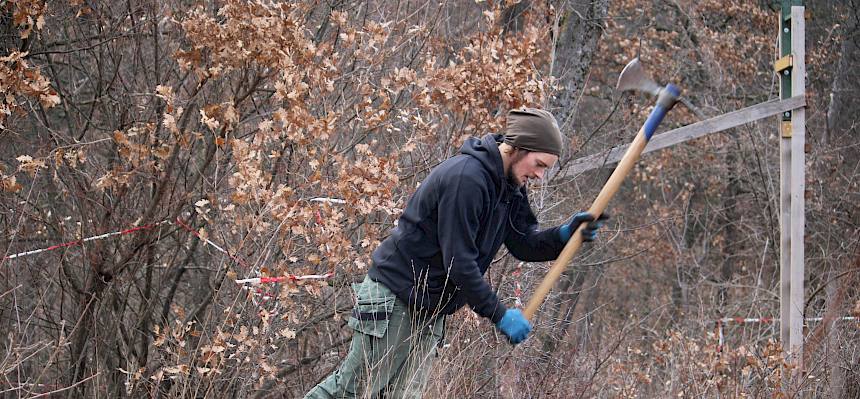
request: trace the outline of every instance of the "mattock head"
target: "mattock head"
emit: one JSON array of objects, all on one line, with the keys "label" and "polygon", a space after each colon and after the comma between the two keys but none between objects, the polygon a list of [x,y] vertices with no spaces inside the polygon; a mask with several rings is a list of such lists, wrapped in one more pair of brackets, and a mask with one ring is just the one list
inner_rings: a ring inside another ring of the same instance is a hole
[{"label": "mattock head", "polygon": [[616,88],[619,91],[636,90],[648,93],[658,97],[661,88],[649,75],[645,70],[637,57],[630,61],[621,72]]}]

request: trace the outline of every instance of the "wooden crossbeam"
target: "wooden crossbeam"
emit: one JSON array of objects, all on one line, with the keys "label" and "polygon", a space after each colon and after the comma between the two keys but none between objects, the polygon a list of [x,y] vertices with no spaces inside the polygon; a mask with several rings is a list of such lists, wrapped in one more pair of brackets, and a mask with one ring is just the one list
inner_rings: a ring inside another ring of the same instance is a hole
[{"label": "wooden crossbeam", "polygon": [[[785,100],[774,100],[762,103],[703,121],[679,128],[654,136],[649,142],[643,153],[651,152],[684,142],[762,119],[806,106],[805,96],[796,96]],[[622,145],[606,151],[574,160],[564,173],[566,176],[577,175],[589,170],[610,166],[619,161],[627,149],[628,145]]]}]

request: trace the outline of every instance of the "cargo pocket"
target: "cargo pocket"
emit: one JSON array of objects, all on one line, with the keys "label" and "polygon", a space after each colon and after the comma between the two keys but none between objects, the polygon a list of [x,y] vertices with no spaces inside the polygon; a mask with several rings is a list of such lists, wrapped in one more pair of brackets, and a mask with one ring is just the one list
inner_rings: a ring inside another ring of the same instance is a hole
[{"label": "cargo pocket", "polygon": [[353,290],[355,291],[356,301],[353,311],[348,321],[348,325],[355,331],[378,338],[382,338],[386,333],[394,307],[396,298],[394,294],[383,285],[365,278],[365,281],[359,284],[353,284]]},{"label": "cargo pocket", "polygon": [[427,329],[434,343],[434,354],[438,357],[438,349],[443,348],[445,344],[446,332],[446,315],[439,315],[435,318],[428,324]]}]

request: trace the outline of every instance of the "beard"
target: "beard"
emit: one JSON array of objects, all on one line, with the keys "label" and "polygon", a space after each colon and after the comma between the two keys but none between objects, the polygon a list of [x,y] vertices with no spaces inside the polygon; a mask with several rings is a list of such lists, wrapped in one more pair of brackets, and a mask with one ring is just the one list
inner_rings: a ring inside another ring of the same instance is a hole
[{"label": "beard", "polygon": [[517,179],[510,173],[508,173],[507,176],[507,181],[509,185],[516,187],[520,187],[521,185],[518,179]]},{"label": "beard", "polygon": [[505,174],[507,179],[510,184],[516,187],[523,187],[526,183],[525,181],[521,181],[519,177],[514,173],[515,166],[519,164],[528,153],[528,152],[520,150],[516,150],[511,157],[511,161],[508,169]]}]

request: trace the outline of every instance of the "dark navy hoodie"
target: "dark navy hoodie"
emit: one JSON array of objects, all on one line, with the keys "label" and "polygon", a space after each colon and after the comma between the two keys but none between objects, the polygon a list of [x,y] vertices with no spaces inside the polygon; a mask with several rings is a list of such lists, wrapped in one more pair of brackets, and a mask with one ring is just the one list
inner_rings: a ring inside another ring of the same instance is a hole
[{"label": "dark navy hoodie", "polygon": [[445,314],[451,314],[467,303],[476,313],[497,323],[507,311],[483,276],[503,242],[516,258],[526,261],[546,261],[556,259],[563,247],[556,228],[540,231],[523,187],[516,187],[506,178],[498,145],[502,139],[502,135],[486,135],[482,139],[470,138],[462,146],[460,154],[445,161],[432,170],[410,199],[396,226],[391,233],[372,254],[372,266],[368,273],[370,278],[385,285],[414,310]]}]

